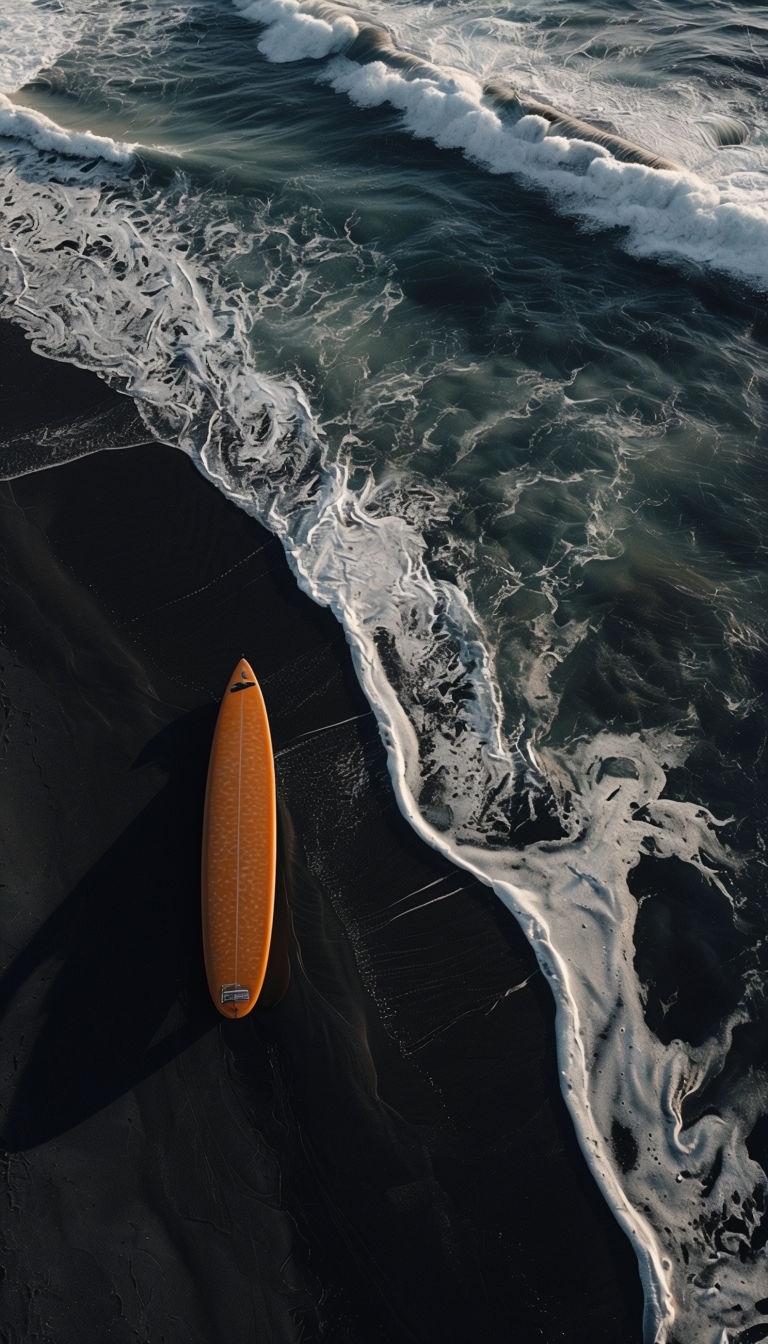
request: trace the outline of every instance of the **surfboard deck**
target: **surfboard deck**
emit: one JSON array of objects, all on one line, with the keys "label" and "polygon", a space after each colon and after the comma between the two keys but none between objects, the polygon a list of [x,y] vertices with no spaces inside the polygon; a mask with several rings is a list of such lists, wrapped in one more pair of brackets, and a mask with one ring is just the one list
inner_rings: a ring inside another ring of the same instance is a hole
[{"label": "surfboard deck", "polygon": [[218,1011],[227,1018],[241,1018],[251,1011],[258,999],[266,974],[274,917],[277,843],[275,773],[269,725],[262,693],[249,662],[241,658],[230,679],[219,710],[210,757],[205,800],[202,854],[202,923],[205,966],[210,995]]}]

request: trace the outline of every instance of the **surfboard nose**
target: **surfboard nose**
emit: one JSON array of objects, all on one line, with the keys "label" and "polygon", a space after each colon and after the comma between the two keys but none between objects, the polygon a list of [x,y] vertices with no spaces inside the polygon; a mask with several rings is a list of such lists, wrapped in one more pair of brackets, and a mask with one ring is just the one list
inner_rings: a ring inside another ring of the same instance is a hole
[{"label": "surfboard nose", "polygon": [[231,678],[229,687],[230,691],[237,691],[256,684],[256,680],[255,675],[251,666],[245,658],[241,658],[235,668]]}]

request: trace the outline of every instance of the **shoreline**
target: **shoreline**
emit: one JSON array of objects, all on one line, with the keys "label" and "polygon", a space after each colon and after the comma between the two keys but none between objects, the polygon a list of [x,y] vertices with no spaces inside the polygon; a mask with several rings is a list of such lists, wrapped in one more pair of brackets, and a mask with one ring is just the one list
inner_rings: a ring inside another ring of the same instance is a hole
[{"label": "shoreline", "polygon": [[[3,933],[3,1067],[10,1107],[3,1123],[11,1207],[4,1218],[9,1254],[8,1327],[63,1344],[89,1336],[219,1341],[247,1332],[267,1338],[383,1341],[536,1338],[573,1344],[640,1340],[642,1303],[636,1259],[586,1169],[559,1090],[551,996],[519,927],[493,894],[419,840],[396,808],[383,749],[338,622],[299,591],[277,540],[217,492],[178,450],[146,442],[131,404],[82,371],[38,359],[15,330],[1,326],[3,425],[22,445],[39,443],[54,423],[63,452],[76,453],[87,423],[133,445],[20,477],[0,487],[7,589],[3,694],[6,705],[4,803],[11,838],[4,879],[15,895]],[[269,707],[279,786],[296,837],[287,879],[297,948],[287,998],[239,1023],[223,1023],[207,1000],[199,941],[199,835],[209,739],[225,681],[240,654],[250,657]],[[446,898],[394,924],[399,902],[423,887]]]}]

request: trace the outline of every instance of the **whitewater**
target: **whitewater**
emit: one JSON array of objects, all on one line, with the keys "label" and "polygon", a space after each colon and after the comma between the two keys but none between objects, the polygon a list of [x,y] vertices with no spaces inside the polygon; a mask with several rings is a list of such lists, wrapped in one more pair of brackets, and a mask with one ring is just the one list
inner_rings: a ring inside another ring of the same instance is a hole
[{"label": "whitewater", "polygon": [[[768,53],[765,6],[693,8],[685,44],[669,8],[629,4],[619,16],[557,4],[548,18],[481,5],[385,5],[373,15],[320,0],[149,0],[139,17],[129,5],[11,3],[0,19],[1,315],[22,326],[37,353],[90,369],[135,401],[149,434],[186,452],[213,483],[280,538],[300,586],[343,623],[361,684],[378,720],[398,805],[420,837],[490,886],[521,923],[554,994],[562,1089],[591,1172],[636,1251],[645,1293],[644,1338],[657,1344],[745,1344],[768,1337],[766,1176],[752,1138],[768,1105],[768,1071],[752,1040],[765,1014],[763,787],[758,743],[764,732],[765,296],[768,291],[768,140],[758,81]],[[670,987],[637,931],[675,943],[670,923],[642,924],[671,888],[686,890],[708,927],[690,915],[695,966]],[[693,1026],[683,1010],[704,943],[712,960],[713,1012]],[[34,469],[8,450],[5,476]]]}]

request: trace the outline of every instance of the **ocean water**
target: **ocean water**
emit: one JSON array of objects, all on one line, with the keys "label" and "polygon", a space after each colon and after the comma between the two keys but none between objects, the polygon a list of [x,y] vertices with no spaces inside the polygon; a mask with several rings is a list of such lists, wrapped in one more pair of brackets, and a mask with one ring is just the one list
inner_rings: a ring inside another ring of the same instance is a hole
[{"label": "ocean water", "polygon": [[[40,353],[91,369],[136,402],[150,434],[187,452],[212,482],[280,536],[300,585],[339,616],[386,745],[396,800],[420,836],[484,880],[518,918],[554,991],[563,1093],[593,1175],[636,1251],[645,1292],[644,1339],[662,1344],[750,1344],[768,1337],[768,1040],[765,876],[768,331],[768,6],[752,0],[631,0],[508,7],[495,0],[390,0],[371,11],[315,0],[8,0],[0,15],[0,315],[20,324]],[[11,477],[84,450],[53,435],[34,461],[7,442],[2,472]],[[450,899],[434,896],[434,921],[451,920]]]}]

